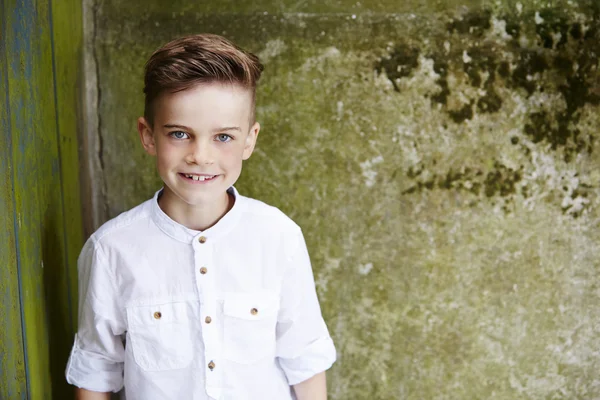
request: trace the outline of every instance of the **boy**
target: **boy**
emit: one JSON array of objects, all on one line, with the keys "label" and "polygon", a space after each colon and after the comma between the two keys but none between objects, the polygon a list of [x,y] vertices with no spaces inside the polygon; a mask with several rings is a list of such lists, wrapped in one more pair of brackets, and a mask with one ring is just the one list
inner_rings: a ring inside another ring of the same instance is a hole
[{"label": "boy", "polygon": [[220,36],[204,34],[174,40],[153,53],[145,68],[145,116],[138,119],[138,130],[144,150],[157,158],[157,168],[164,185],[153,198],[101,226],[86,243],[79,258],[79,328],[65,374],[69,383],[76,385],[78,399],[107,399],[124,386],[127,400],[174,400],[201,399],[244,400],[326,399],[325,371],[335,360],[335,349],[321,315],[307,250],[300,228],[276,208],[240,195],[233,186],[241,173],[242,161],[250,158],[261,126],[254,119],[255,88],[263,68],[257,57],[242,50]]}]

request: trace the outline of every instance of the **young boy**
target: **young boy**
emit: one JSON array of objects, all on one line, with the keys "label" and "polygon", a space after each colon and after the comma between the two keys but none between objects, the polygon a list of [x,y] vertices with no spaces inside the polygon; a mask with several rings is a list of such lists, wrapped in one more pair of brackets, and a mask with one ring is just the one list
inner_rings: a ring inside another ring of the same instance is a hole
[{"label": "young boy", "polygon": [[234,400],[315,400],[326,399],[325,371],[335,360],[335,349],[321,314],[307,250],[300,228],[276,208],[240,195],[233,186],[241,173],[242,163],[252,154],[260,128],[254,117],[255,88],[263,69],[257,57],[242,50],[220,36],[205,34],[176,39],[155,52],[145,66],[145,116],[138,119],[138,130],[144,150],[157,158],[157,170],[165,185],[154,197],[103,225],[86,243],[79,258],[79,328],[65,374],[69,383],[76,385],[79,399],[106,399],[124,387],[127,400],[198,400],[211,399]]}]

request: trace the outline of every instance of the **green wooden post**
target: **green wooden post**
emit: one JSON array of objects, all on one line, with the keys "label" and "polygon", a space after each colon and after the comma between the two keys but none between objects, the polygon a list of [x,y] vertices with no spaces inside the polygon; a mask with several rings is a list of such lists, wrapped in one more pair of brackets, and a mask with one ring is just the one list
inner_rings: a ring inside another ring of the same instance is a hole
[{"label": "green wooden post", "polygon": [[[0,332],[0,399],[25,399],[27,395],[21,323],[21,310],[19,298],[19,281],[17,263],[17,252],[15,236],[12,160],[12,139],[10,123],[10,110],[8,106],[8,76],[7,65],[8,61],[5,42],[0,39],[0,96],[0,297],[1,301],[0,314],[0,321],[2,325]],[[6,37],[7,25],[3,23],[0,27],[0,34],[2,38]],[[5,21],[3,1],[0,0],[0,20]]]},{"label": "green wooden post", "polygon": [[79,186],[78,137],[81,103],[80,99],[82,34],[81,4],[75,1],[28,0],[2,0],[0,4],[3,17],[0,69],[3,89],[0,104],[0,121],[3,133],[0,145],[0,207],[0,292],[4,298],[0,322],[9,328],[0,332],[0,399],[67,399],[73,393],[64,380],[64,370],[71,345],[76,321],[76,259],[83,240]]},{"label": "green wooden post", "polygon": [[71,330],[76,331],[77,315],[77,271],[76,262],[83,243],[84,236],[81,209],[81,195],[79,149],[79,134],[83,129],[83,89],[84,85],[83,62],[83,35],[82,0],[52,0],[52,6],[55,77],[59,147],[61,166],[62,189],[64,209],[65,238],[67,251],[65,268],[67,274],[70,296]]},{"label": "green wooden post", "polygon": [[13,133],[12,145],[14,190],[16,213],[16,233],[19,249],[17,256],[21,279],[21,303],[22,307],[29,397],[41,398],[51,392],[49,348],[50,323],[56,316],[49,307],[47,288],[44,284],[44,276],[52,280],[51,273],[43,262],[55,258],[64,261],[62,235],[56,236],[63,226],[55,217],[55,209],[62,206],[56,196],[60,194],[58,155],[56,143],[56,130],[49,9],[47,3],[31,1],[5,0],[8,17],[8,31],[6,37],[10,60],[8,68],[8,81],[11,129]]}]

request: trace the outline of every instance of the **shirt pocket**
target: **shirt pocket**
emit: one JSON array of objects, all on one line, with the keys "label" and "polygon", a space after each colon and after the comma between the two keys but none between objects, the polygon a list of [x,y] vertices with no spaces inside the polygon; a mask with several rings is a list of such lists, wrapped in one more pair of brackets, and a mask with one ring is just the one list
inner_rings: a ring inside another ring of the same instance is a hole
[{"label": "shirt pocket", "polygon": [[193,356],[192,328],[190,315],[191,311],[188,303],[182,302],[140,306],[134,306],[127,309],[127,314],[129,327],[128,334],[128,343],[131,343],[133,356],[136,362],[144,371],[160,371],[184,368],[191,363]]},{"label": "shirt pocket", "polygon": [[271,358],[275,357],[277,316],[279,305],[279,297],[274,293],[230,293],[224,295],[224,358],[243,364],[252,364],[266,358]]}]

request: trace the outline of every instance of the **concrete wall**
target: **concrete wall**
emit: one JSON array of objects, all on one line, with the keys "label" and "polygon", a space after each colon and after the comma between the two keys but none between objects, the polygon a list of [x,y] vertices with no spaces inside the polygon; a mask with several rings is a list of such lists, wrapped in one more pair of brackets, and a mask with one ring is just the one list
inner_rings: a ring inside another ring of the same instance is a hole
[{"label": "concrete wall", "polygon": [[73,341],[77,315],[77,272],[76,263],[83,241],[79,164],[79,136],[82,119],[81,95],[83,37],[81,3],[77,0],[0,0],[0,400],[28,399],[33,400],[72,399],[72,389],[64,380],[64,370]]},{"label": "concrete wall", "polygon": [[266,67],[258,97],[258,117],[263,127],[257,149],[237,186],[241,192],[280,207],[305,229],[325,317],[339,351],[339,360],[329,374],[330,398],[335,400],[394,399],[590,399],[600,397],[597,372],[600,368],[600,263],[598,122],[600,87],[597,68],[600,49],[600,8],[595,1],[348,1],[157,1],[105,0],[93,5],[93,41],[88,50],[97,66],[97,127],[96,176],[103,180],[96,197],[97,224],[148,198],[160,186],[151,160],[144,155],[135,133],[135,118],[142,113],[142,74],[144,61],[158,45],[184,33],[211,32],[222,34],[260,55]]}]

